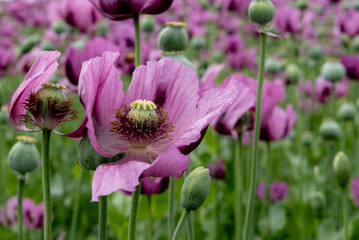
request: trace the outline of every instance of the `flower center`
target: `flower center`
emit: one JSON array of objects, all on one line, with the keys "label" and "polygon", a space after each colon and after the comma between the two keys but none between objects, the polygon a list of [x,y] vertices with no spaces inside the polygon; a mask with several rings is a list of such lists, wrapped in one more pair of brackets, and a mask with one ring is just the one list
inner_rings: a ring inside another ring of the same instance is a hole
[{"label": "flower center", "polygon": [[121,140],[129,142],[134,148],[146,148],[149,144],[153,145],[162,144],[168,141],[172,140],[172,134],[174,131],[174,127],[168,117],[168,114],[160,107],[156,106],[156,104],[151,101],[145,100],[136,100],[130,104],[131,108],[125,105],[120,109],[115,112],[115,121],[111,123],[112,127],[110,131]]}]

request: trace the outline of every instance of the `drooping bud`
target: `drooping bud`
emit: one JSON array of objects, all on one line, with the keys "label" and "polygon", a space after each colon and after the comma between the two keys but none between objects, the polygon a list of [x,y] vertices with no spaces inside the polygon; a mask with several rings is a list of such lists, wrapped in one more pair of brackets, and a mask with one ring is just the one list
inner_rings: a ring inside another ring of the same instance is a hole
[{"label": "drooping bud", "polygon": [[41,40],[40,36],[34,35],[32,36],[31,36],[24,41],[20,48],[20,55],[26,54],[27,53],[31,51]]},{"label": "drooping bud", "polygon": [[196,210],[203,204],[209,193],[210,189],[210,173],[208,168],[198,167],[191,172],[185,180],[181,192],[181,204],[187,211]]},{"label": "drooping bud", "polygon": [[336,82],[342,80],[346,73],[345,66],[344,68],[343,64],[337,61],[328,61],[322,66],[321,70],[321,74],[325,79],[326,80],[332,82]]},{"label": "drooping bud", "polygon": [[268,58],[265,63],[265,71],[270,74],[275,74],[279,72],[280,70],[281,72],[282,66],[281,62],[277,60],[272,58]]},{"label": "drooping bud", "polygon": [[314,215],[319,219],[323,217],[326,205],[326,202],[324,194],[320,192],[314,192],[310,197],[309,202],[312,208]]},{"label": "drooping bud", "polygon": [[85,169],[90,170],[96,170],[97,167],[102,164],[109,163],[117,161],[121,159],[121,158],[120,154],[112,158],[106,158],[101,155],[98,153],[96,151],[93,147],[89,138],[87,134],[85,134],[85,135],[82,139],[79,144],[78,151],[78,159],[77,161],[80,166]]},{"label": "drooping bud", "polygon": [[325,119],[321,124],[319,128],[320,135],[325,139],[330,140],[335,140],[339,138],[341,133],[341,129],[340,125],[337,122],[332,119]]},{"label": "drooping bud", "polygon": [[347,156],[344,152],[340,151],[335,156],[333,162],[333,172],[336,179],[338,183],[341,188],[345,188],[349,181],[350,177],[350,165],[349,160]]},{"label": "drooping bud", "polygon": [[132,120],[135,124],[136,126],[140,126],[142,127],[143,125],[150,126],[154,125],[157,122],[158,118],[156,111],[155,111],[157,107],[156,104],[151,101],[147,100],[137,100],[133,102],[130,105],[132,108],[128,114],[127,117]]},{"label": "drooping bud", "polygon": [[56,21],[52,24],[52,30],[59,35],[67,30],[68,26],[67,25],[64,21],[60,20]]},{"label": "drooping bud", "polygon": [[34,138],[27,136],[19,136],[16,138],[18,142],[14,144],[9,153],[8,159],[10,166],[14,171],[19,173],[23,175],[29,172],[33,171],[38,167],[40,160],[40,156],[38,151],[35,145],[36,141]]},{"label": "drooping bud", "polygon": [[183,51],[187,48],[188,42],[188,36],[187,32],[185,28],[186,24],[182,22],[169,22],[164,29],[162,29],[158,36],[158,45],[161,50],[165,52],[176,52]]},{"label": "drooping bud", "polygon": [[249,6],[248,13],[252,21],[261,25],[264,25],[268,23],[274,18],[275,14],[275,8],[271,0],[253,0]]},{"label": "drooping bud", "polygon": [[155,26],[155,20],[153,16],[149,15],[145,15],[142,19],[140,24],[141,28],[144,32],[148,33],[152,32]]},{"label": "drooping bud", "polygon": [[346,103],[341,104],[341,105],[338,110],[337,115],[340,120],[345,121],[354,121],[357,110],[354,104],[346,102]]}]

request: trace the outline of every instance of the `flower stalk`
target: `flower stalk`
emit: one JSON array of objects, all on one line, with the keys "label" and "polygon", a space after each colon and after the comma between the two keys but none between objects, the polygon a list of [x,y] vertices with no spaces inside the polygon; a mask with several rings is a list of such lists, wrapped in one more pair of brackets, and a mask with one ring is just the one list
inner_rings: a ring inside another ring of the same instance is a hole
[{"label": "flower stalk", "polygon": [[260,48],[261,48],[260,57],[260,66],[258,80],[258,85],[256,101],[255,122],[252,153],[251,162],[250,186],[248,198],[248,205],[246,213],[245,223],[244,228],[243,239],[249,239],[249,235],[252,221],[253,217],[255,200],[255,189],[257,181],[257,177],[258,153],[259,138],[261,119],[262,92],[264,79],[264,72],[266,53],[266,42],[267,36],[265,32],[260,32],[261,43]]},{"label": "flower stalk", "polygon": [[17,210],[18,226],[18,240],[23,240],[23,206],[22,202],[23,198],[23,191],[25,180],[25,176],[23,175],[18,175],[18,185],[17,194],[18,206]]},{"label": "flower stalk", "polygon": [[180,239],[180,234],[183,227],[190,215],[190,210],[184,209],[180,219],[175,230],[172,240],[176,240]]},{"label": "flower stalk", "polygon": [[169,239],[171,239],[173,235],[174,231],[174,211],[175,185],[175,181],[174,177],[170,177],[169,184],[168,201],[168,223]]},{"label": "flower stalk", "polygon": [[238,142],[236,142],[235,149],[235,154],[234,169],[234,173],[235,199],[234,198],[235,206],[235,238],[236,240],[240,240],[241,239],[242,231],[242,197],[241,193],[243,192],[243,180],[244,178],[242,174],[243,172],[243,166],[242,162],[243,160],[241,156],[242,152],[242,138],[240,133],[238,136]]},{"label": "flower stalk", "polygon": [[69,239],[71,240],[75,240],[76,238],[77,225],[78,221],[79,208],[79,204],[81,193],[81,187],[83,180],[83,175],[84,175],[82,170],[81,168],[80,177],[77,184],[75,196],[73,202],[74,200],[73,207],[73,211],[71,225],[70,231],[70,235]]},{"label": "flower stalk", "polygon": [[50,188],[50,184],[49,163],[49,150],[51,131],[47,129],[43,129],[42,154],[43,161],[42,166],[42,172],[43,190],[44,206],[45,210],[44,221],[44,240],[51,240],[51,227],[52,229],[51,222],[51,209]]},{"label": "flower stalk", "polygon": [[99,196],[99,218],[98,235],[98,239],[101,240],[106,240],[107,238],[107,207],[108,201],[107,196]]},{"label": "flower stalk", "polygon": [[136,67],[140,65],[141,63],[141,48],[140,31],[139,18],[139,14],[134,14],[133,16],[135,32],[135,65]]},{"label": "flower stalk", "polygon": [[141,185],[139,184],[136,188],[136,192],[135,190],[132,194],[132,199],[130,216],[129,225],[129,230],[128,239],[131,240],[135,240],[136,238],[136,229],[137,217],[139,205],[140,193]]}]

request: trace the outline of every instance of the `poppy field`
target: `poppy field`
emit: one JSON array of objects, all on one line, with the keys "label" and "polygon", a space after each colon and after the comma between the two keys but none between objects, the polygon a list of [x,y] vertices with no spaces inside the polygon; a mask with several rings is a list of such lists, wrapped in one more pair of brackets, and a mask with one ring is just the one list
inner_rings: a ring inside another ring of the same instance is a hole
[{"label": "poppy field", "polygon": [[127,239],[166,240],[194,239],[217,240],[359,240],[359,0],[42,0],[2,0],[0,7],[0,240],[104,240]]}]

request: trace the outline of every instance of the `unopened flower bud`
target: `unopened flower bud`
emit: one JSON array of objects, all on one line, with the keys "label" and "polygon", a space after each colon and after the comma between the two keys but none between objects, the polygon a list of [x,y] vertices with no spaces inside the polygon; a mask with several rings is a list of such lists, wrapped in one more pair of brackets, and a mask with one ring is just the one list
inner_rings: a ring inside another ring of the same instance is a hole
[{"label": "unopened flower bud", "polygon": [[321,59],[323,54],[322,51],[321,47],[319,46],[313,46],[309,48],[308,53],[309,57],[314,60],[317,61]]},{"label": "unopened flower bud", "polygon": [[152,32],[155,26],[155,20],[153,16],[149,15],[145,15],[142,19],[140,24],[141,28],[144,32],[148,33]]},{"label": "unopened flower bud", "polygon": [[335,155],[333,162],[333,169],[334,175],[338,183],[341,188],[345,188],[349,181],[350,177],[350,165],[349,160],[346,154],[341,151]]},{"label": "unopened flower bud", "polygon": [[271,0],[253,0],[249,6],[248,13],[252,21],[261,25],[264,25],[268,23],[274,18],[275,14],[275,8]]},{"label": "unopened flower bud", "polygon": [[40,156],[38,151],[34,143],[37,141],[34,138],[26,136],[18,136],[17,138],[18,142],[14,144],[9,153],[8,158],[8,159],[10,166],[14,171],[19,173],[23,175],[29,172],[33,171],[38,167],[40,160]]},{"label": "unopened flower bud", "polygon": [[298,0],[296,3],[296,5],[299,9],[303,11],[303,10],[307,9],[308,5],[308,4],[307,0]]},{"label": "unopened flower bud", "polygon": [[191,41],[191,45],[195,50],[199,50],[207,48],[206,47],[206,41],[203,37],[197,36],[195,37],[193,37]]},{"label": "unopened flower bud", "polygon": [[20,55],[26,54],[27,53],[31,51],[41,40],[39,36],[35,35],[34,35],[32,36],[31,36],[24,41],[20,48]]},{"label": "unopened flower bud", "polygon": [[282,66],[281,62],[277,60],[272,58],[268,58],[265,63],[265,71],[270,74],[275,74],[279,72],[280,70],[281,72]]},{"label": "unopened flower bud", "polygon": [[294,84],[298,83],[299,80],[301,76],[301,71],[299,67],[295,64],[289,64],[286,68],[288,80],[289,80],[289,83]]},{"label": "unopened flower bud", "polygon": [[325,79],[326,80],[332,82],[336,82],[342,80],[343,78],[346,74],[345,68],[344,68],[343,64],[337,61],[328,61],[322,66],[321,70],[321,74]]},{"label": "unopened flower bud", "polygon": [[41,46],[42,50],[47,51],[49,51],[54,50],[53,43],[50,41],[45,41],[43,42],[42,42]]},{"label": "unopened flower bud", "polygon": [[338,118],[343,121],[354,121],[355,117],[357,111],[355,105],[350,103],[343,103],[339,108],[337,114]]},{"label": "unopened flower bud", "polygon": [[359,51],[359,36],[357,36],[352,39],[354,40],[351,40],[350,46],[352,51],[355,51],[353,52],[358,53]]},{"label": "unopened flower bud", "polygon": [[186,24],[181,22],[170,22],[168,23],[167,23],[165,28],[160,31],[158,38],[158,45],[161,50],[165,52],[174,52],[183,51],[187,48],[188,42],[188,36],[187,32],[185,28]]},{"label": "unopened flower bud", "polygon": [[339,138],[341,133],[341,129],[339,124],[335,121],[331,119],[325,119],[321,124],[319,128],[320,135],[325,139],[330,140],[335,140]]},{"label": "unopened flower bud", "polygon": [[66,31],[67,29],[67,25],[64,21],[60,20],[56,21],[52,24],[52,30],[59,35],[60,34]]},{"label": "unopened flower bud", "polygon": [[181,204],[187,211],[196,210],[203,204],[209,193],[210,189],[210,173],[208,168],[198,167],[191,172],[185,180],[181,192]]},{"label": "unopened flower bud", "polygon": [[310,147],[312,145],[313,141],[313,136],[311,132],[304,132],[302,135],[302,136],[301,140],[303,145],[306,147]]},{"label": "unopened flower bud", "polygon": [[319,192],[314,192],[310,197],[309,202],[312,208],[314,215],[318,218],[322,218],[324,214],[324,211],[326,206],[326,202],[324,194]]},{"label": "unopened flower bud", "polygon": [[109,163],[117,161],[121,159],[121,158],[120,154],[112,158],[108,158],[104,157],[98,153],[96,151],[93,147],[89,138],[87,134],[82,138],[82,139],[79,144],[78,151],[78,164],[83,168],[89,170],[96,170],[97,167],[102,164]]}]

